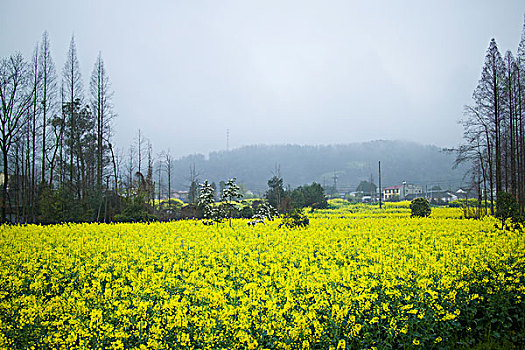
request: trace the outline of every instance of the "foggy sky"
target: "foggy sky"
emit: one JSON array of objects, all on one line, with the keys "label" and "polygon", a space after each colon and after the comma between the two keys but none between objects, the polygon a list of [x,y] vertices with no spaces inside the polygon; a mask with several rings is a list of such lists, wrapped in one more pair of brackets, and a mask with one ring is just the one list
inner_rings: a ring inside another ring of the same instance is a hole
[{"label": "foggy sky", "polygon": [[205,153],[226,148],[226,129],[230,130],[230,148],[261,143],[333,144],[383,139],[401,139],[451,148],[461,142],[462,128],[458,123],[480,76],[486,48],[494,36],[503,55],[506,50],[515,52],[521,36],[525,7],[522,1],[168,1],[42,1],[2,0],[0,4],[0,58],[19,51],[28,59],[44,30],[48,30],[57,73],[61,73],[71,37],[74,33],[86,93],[96,56],[101,51],[115,94],[115,142],[120,149],[127,149],[140,129],[152,141],[155,153],[169,148],[172,154],[179,156],[198,152]]}]

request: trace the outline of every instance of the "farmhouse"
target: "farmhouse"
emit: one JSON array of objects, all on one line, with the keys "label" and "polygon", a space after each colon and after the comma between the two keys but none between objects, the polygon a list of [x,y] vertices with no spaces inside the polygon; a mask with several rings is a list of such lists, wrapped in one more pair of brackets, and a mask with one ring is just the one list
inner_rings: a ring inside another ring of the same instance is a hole
[{"label": "farmhouse", "polygon": [[383,198],[386,200],[397,200],[395,199],[404,200],[410,197],[414,198],[419,197],[423,195],[423,191],[422,186],[413,184],[408,184],[404,182],[404,184],[387,187],[383,190]]}]

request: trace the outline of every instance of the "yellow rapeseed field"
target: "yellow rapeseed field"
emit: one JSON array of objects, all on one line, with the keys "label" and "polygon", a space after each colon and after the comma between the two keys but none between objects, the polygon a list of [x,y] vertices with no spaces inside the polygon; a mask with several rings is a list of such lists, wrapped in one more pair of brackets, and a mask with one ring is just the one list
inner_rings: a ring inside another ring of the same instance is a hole
[{"label": "yellow rapeseed field", "polygon": [[469,345],[490,333],[514,341],[523,335],[525,316],[523,300],[525,292],[525,240],[522,232],[497,230],[495,219],[465,220],[458,209],[434,209],[430,218],[411,218],[405,206],[388,206],[382,210],[362,205],[310,212],[310,226],[304,229],[278,228],[279,219],[250,229],[244,220],[234,220],[233,225],[205,226],[198,221],[142,224],[67,224],[52,226],[1,226],[0,231],[0,348],[65,349],[106,348],[121,349],[325,349],[452,348]]}]

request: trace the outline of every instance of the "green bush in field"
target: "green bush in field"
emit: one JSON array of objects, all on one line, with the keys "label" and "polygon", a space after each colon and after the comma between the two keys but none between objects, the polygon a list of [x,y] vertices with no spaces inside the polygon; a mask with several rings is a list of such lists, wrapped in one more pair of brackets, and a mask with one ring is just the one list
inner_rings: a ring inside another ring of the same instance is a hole
[{"label": "green bush in field", "polygon": [[507,219],[511,219],[512,221],[516,222],[520,221],[519,205],[515,197],[510,193],[506,192],[502,192],[497,195],[496,204],[496,217],[500,219],[502,223],[502,226],[504,226]]},{"label": "green bush in field", "polygon": [[448,206],[454,208],[464,208],[468,206],[469,207],[477,207],[478,205],[478,200],[474,198],[470,198],[466,200],[465,199],[461,199],[453,200],[448,203]]},{"label": "green bush in field", "polygon": [[429,202],[424,198],[416,198],[411,202],[410,206],[411,212],[411,217],[425,217],[430,216],[431,212],[431,210]]},{"label": "green bush in field", "polygon": [[283,217],[282,223],[278,226],[280,227],[284,227],[292,229],[295,228],[304,228],[308,226],[309,224],[309,220],[307,216],[301,211],[297,209],[294,209],[294,210],[287,212]]}]

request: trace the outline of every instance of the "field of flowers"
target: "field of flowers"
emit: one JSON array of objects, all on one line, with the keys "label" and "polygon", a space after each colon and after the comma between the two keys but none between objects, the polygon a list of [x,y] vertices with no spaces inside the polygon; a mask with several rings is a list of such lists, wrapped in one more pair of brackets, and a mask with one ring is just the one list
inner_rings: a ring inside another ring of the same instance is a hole
[{"label": "field of flowers", "polygon": [[405,348],[448,349],[468,346],[487,338],[504,338],[516,343],[523,339],[525,326],[525,238],[522,232],[497,230],[494,219],[460,220],[461,210],[452,208],[435,208],[429,218],[410,218],[406,206],[392,205],[380,210],[371,206],[357,205],[309,212],[310,226],[304,229],[278,228],[279,220],[249,228],[244,220],[234,220],[233,225],[205,226],[198,221],[143,224],[67,224],[55,226],[4,226],[0,228],[0,348],[69,349],[77,348],[152,349],[282,349],[374,349]]}]

